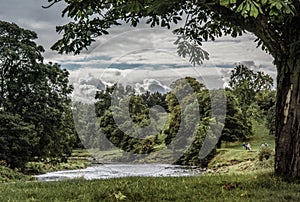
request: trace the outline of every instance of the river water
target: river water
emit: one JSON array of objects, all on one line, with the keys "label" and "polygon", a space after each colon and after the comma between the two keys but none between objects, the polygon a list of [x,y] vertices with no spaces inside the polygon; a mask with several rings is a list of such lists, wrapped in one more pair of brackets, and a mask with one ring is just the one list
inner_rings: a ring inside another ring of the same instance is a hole
[{"label": "river water", "polygon": [[135,176],[143,176],[147,177],[151,176],[153,177],[168,176],[189,176],[200,175],[203,171],[199,168],[183,166],[164,164],[106,164],[102,165],[92,166],[85,169],[51,172],[44,174],[35,176],[38,181],[55,181],[67,179],[83,178],[88,180],[95,179],[100,179],[115,178]]}]

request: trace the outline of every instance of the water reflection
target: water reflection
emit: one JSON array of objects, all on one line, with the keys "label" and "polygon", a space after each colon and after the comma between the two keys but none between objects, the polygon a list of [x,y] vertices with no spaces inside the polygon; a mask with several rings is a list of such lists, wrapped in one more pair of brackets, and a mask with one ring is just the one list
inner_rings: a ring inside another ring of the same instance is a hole
[{"label": "water reflection", "polygon": [[56,181],[66,179],[82,178],[90,180],[93,179],[101,179],[114,178],[134,176],[146,176],[150,177],[151,176],[155,177],[166,176],[190,176],[199,175],[203,172],[200,168],[194,167],[181,166],[165,164],[108,164],[104,165],[100,165],[89,167],[85,169],[75,170],[62,171],[52,172],[40,175],[35,176],[38,181]]}]

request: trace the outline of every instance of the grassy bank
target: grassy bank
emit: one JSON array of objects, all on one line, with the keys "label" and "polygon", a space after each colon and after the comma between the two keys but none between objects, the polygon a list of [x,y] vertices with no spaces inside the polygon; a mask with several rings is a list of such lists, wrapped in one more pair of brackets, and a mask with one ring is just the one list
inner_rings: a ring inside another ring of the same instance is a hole
[{"label": "grassy bank", "polygon": [[69,157],[67,162],[55,163],[35,162],[31,162],[27,163],[26,167],[24,170],[25,173],[30,174],[41,174],[43,173],[56,171],[63,170],[70,170],[81,169],[85,168],[89,165],[91,164],[92,160],[91,154],[86,150],[74,150],[71,156]]},{"label": "grassy bank", "polygon": [[13,182],[19,181],[23,181],[32,180],[33,178],[31,176],[25,175],[24,174],[11,169],[0,165],[0,183]]},{"label": "grassy bank", "polygon": [[256,173],[240,175],[220,175],[192,177],[175,177],[153,178],[139,177],[88,181],[80,179],[70,181],[38,183],[34,182],[6,184],[0,186],[0,193],[1,191],[0,201],[123,201],[217,201],[300,201],[300,184],[284,182],[267,172]]},{"label": "grassy bank", "polygon": [[259,158],[261,151],[259,150],[254,151],[250,151],[230,149],[219,149],[217,154],[212,160],[209,164],[206,174],[222,174],[226,173],[231,174],[238,174],[255,172],[259,171],[268,172],[266,171],[272,172],[274,165],[274,154],[273,150],[271,156],[267,159],[260,160]]}]

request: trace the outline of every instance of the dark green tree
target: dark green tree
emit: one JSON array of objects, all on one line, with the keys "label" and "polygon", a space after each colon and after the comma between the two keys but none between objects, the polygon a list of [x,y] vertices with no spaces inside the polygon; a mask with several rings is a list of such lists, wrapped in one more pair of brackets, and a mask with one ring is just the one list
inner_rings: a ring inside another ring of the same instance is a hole
[{"label": "dark green tree", "polygon": [[269,134],[271,135],[275,135],[276,128],[275,125],[276,125],[275,122],[276,113],[275,108],[276,110],[275,106],[277,105],[274,105],[268,110],[267,115],[267,124],[266,122],[267,127],[269,130]]},{"label": "dark green tree", "polygon": [[[189,77],[177,80],[171,84],[172,91],[165,97],[170,111],[170,122],[164,133],[168,135],[165,140],[167,145],[171,143],[174,149],[184,149],[183,155],[178,158],[175,163],[187,165],[197,165],[206,166],[207,158],[199,159],[199,154],[201,149],[204,145],[204,140],[209,131],[209,123],[211,116],[211,105],[209,92],[205,85],[199,82],[195,78]],[[214,147],[210,153],[210,154],[214,152]]]},{"label": "dark green tree", "polygon": [[270,91],[271,88],[273,84],[273,80],[272,77],[259,71],[256,72],[243,65],[237,65],[231,72],[229,84],[229,86],[232,90],[235,95],[238,99],[243,112],[245,115],[251,104],[255,102],[255,98],[258,93],[262,91]]},{"label": "dark green tree", "polygon": [[257,95],[263,91],[270,91],[273,84],[273,79],[268,75],[260,71],[256,72],[243,65],[237,65],[232,71],[230,76],[229,87],[231,88],[232,92],[236,97],[241,110],[242,110],[242,115],[241,119],[245,127],[246,125],[246,134],[251,135],[252,133],[252,129],[251,118],[257,118],[252,116],[258,113],[252,113],[252,110],[255,109],[256,103],[256,99]]},{"label": "dark green tree", "polygon": [[0,115],[0,125],[1,123],[0,132],[0,144],[1,148],[0,153],[0,159],[5,161],[8,166],[12,168],[21,168],[25,167],[26,162],[32,160],[33,156],[34,149],[38,143],[38,139],[36,134],[34,130],[34,126],[28,123],[25,123],[19,115],[13,115],[8,113],[2,112]]},{"label": "dark green tree", "polygon": [[219,117],[224,116],[223,111],[218,112],[217,110],[214,115],[218,125],[218,119],[225,120],[221,123],[223,128],[222,133],[217,146],[221,148],[222,141],[229,142],[239,141],[243,141],[250,137],[251,133],[251,125],[250,121],[246,121],[246,125],[244,125],[243,116],[242,111],[239,105],[239,102],[230,89],[226,89],[225,94],[223,89],[216,90],[211,90],[210,92],[212,99],[212,107],[215,109],[223,109],[224,99],[226,102],[226,117]]},{"label": "dark green tree", "polygon": [[[258,92],[255,98],[255,102],[256,102],[263,115],[267,115],[268,112],[270,108],[276,105],[276,91],[274,90],[262,90]],[[274,115],[274,119],[275,121],[275,116]],[[274,123],[274,128],[275,126],[275,122]]]},{"label": "dark green tree", "polygon": [[66,156],[70,155],[75,137],[75,132],[70,109],[70,98],[68,97],[72,91],[72,87],[68,83],[68,72],[62,69],[56,64],[44,64],[42,54],[43,48],[37,45],[34,41],[37,37],[36,33],[20,28],[16,24],[0,21],[0,114],[2,123],[0,127],[1,133],[1,148],[6,148],[1,155],[1,159],[7,161],[11,167],[22,167],[30,160],[44,160],[48,159],[56,161],[66,160]]},{"label": "dark green tree", "polygon": [[[185,18],[185,24],[173,32],[179,35],[177,43],[179,56],[190,57],[191,63],[199,63],[202,59],[206,59],[208,55],[201,47],[203,41],[213,40],[224,35],[236,37],[247,31],[257,36],[256,43],[273,56],[278,75],[277,82],[276,125],[276,141],[275,174],[300,178],[300,158],[299,154],[300,136],[300,123],[298,102],[300,79],[300,4],[299,0],[221,0],[217,1],[205,0],[192,0],[188,1],[176,0],[172,1],[166,0],[151,0],[139,1],[135,0],[121,1],[108,0],[92,1],[65,1],[67,4],[62,16],[66,15],[74,20],[65,25],[57,27],[57,31],[63,33],[63,38],[54,44],[53,48],[61,53],[73,52],[77,54],[83,49],[88,47],[96,37],[108,33],[109,28],[125,22],[135,26],[144,18],[151,27],[159,26],[170,28],[171,25]],[[62,0],[48,0],[50,6]]]},{"label": "dark green tree", "polygon": [[153,128],[147,128],[148,132],[144,129],[150,124],[151,121],[159,121],[157,120],[149,120],[149,106],[143,101],[142,96],[134,95],[134,91],[129,87],[125,87],[117,84],[107,88],[103,91],[99,91],[96,95],[97,103],[95,104],[96,108],[96,113],[99,120],[101,130],[112,144],[126,152],[130,152],[134,154],[147,154],[153,151],[153,148],[155,144],[154,137],[158,135],[157,133],[153,134],[151,132],[156,130]]},{"label": "dark green tree", "polygon": [[255,100],[255,101],[257,104],[259,111],[257,114],[258,116],[259,114],[261,118],[259,119],[266,119],[266,126],[269,130],[269,134],[271,135],[275,135],[276,115],[275,116],[276,108],[276,91],[274,90],[263,90],[265,91],[261,91],[256,95]]}]

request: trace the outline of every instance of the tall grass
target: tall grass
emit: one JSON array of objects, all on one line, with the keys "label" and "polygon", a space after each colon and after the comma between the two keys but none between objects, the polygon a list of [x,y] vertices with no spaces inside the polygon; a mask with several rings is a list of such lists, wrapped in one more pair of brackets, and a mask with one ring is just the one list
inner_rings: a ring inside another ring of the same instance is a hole
[{"label": "tall grass", "polygon": [[4,166],[1,166],[0,164],[0,183],[7,182],[23,181],[27,180],[31,180],[33,178],[30,176],[28,176],[16,171],[17,170],[13,170]]}]

